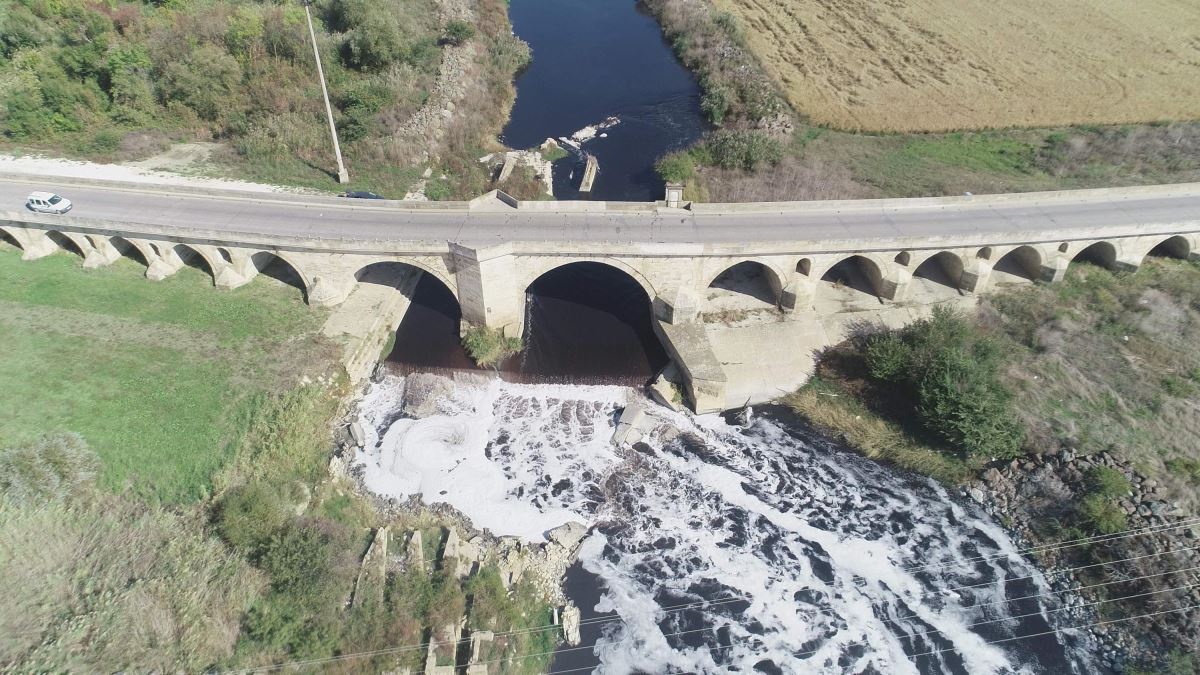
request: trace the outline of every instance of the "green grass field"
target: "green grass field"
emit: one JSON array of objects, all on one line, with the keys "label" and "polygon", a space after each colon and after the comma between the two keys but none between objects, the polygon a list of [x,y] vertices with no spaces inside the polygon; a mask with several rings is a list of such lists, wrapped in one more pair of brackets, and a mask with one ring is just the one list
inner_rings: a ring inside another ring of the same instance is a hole
[{"label": "green grass field", "polygon": [[187,267],[162,283],[145,280],[143,267],[127,259],[102,269],[84,270],[79,258],[64,253],[25,263],[16,249],[4,246],[0,251],[0,425],[0,446],[59,430],[79,432],[103,460],[101,485],[116,491],[128,489],[138,496],[175,504],[199,498],[209,491],[214,473],[230,460],[256,394],[288,391],[305,374],[317,374],[335,364],[336,351],[316,337],[327,312],[307,307],[297,290],[264,278],[233,291],[216,290],[207,274]]}]

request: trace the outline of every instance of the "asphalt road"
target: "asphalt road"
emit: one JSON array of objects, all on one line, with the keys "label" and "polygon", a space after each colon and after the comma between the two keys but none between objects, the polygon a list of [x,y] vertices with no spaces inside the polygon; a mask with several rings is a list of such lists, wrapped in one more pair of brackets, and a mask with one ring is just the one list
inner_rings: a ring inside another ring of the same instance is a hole
[{"label": "asphalt road", "polygon": [[191,195],[160,185],[134,189],[74,183],[68,178],[0,178],[0,210],[23,210],[26,196],[34,190],[57,191],[75,204],[70,215],[134,224],[187,226],[226,232],[328,239],[423,241],[451,241],[477,245],[515,241],[592,241],[650,243],[736,243],[908,236],[927,237],[973,233],[992,233],[1195,222],[1200,219],[1200,185],[1184,186],[1174,194],[1099,198],[1095,192],[1080,192],[1078,198],[986,200],[983,196],[955,203],[930,205],[924,200],[887,206],[865,201],[834,206],[812,205],[798,211],[712,214],[675,210],[660,212],[571,212],[405,209],[390,203],[295,196],[263,198],[254,194]]}]

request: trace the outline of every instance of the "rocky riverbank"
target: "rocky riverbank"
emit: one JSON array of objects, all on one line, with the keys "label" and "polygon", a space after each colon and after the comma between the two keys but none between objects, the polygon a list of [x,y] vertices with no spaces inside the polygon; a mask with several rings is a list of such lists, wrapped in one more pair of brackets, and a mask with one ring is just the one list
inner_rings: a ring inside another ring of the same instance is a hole
[{"label": "rocky riverbank", "polygon": [[[1036,455],[991,467],[961,490],[1004,524],[1045,569],[1056,592],[1077,594],[1070,610],[1070,625],[1113,622],[1092,628],[1105,646],[1101,661],[1115,672],[1125,672],[1131,667],[1158,667],[1165,655],[1200,651],[1200,610],[1176,611],[1200,604],[1200,521],[1163,495],[1157,482],[1109,453],[1081,456],[1067,448],[1052,454]],[[1098,468],[1114,470],[1128,481],[1129,490],[1109,499],[1124,517],[1124,527],[1110,534],[1079,528],[1080,504],[1094,492],[1088,481]],[[1162,612],[1156,616],[1132,620],[1127,618]]]}]

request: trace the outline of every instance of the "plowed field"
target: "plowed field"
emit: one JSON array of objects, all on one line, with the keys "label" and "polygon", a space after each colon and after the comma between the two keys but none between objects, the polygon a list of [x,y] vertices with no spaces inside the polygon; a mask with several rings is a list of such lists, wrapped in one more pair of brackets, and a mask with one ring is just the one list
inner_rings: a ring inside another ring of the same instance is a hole
[{"label": "plowed field", "polygon": [[1193,0],[767,0],[714,0],[718,8],[734,13],[744,29],[749,46],[786,93],[793,106],[816,123],[851,129],[906,131],[1141,122],[1200,118],[1200,2]]}]

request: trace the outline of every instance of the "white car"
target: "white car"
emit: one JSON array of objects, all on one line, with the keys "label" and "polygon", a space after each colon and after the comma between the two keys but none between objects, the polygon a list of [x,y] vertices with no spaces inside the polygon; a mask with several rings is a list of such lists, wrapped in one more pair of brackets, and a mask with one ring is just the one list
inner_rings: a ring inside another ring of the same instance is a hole
[{"label": "white car", "polygon": [[46,192],[32,192],[27,199],[26,206],[30,209],[36,212],[62,214],[66,213],[71,210],[72,205],[71,201],[54,193]]}]

